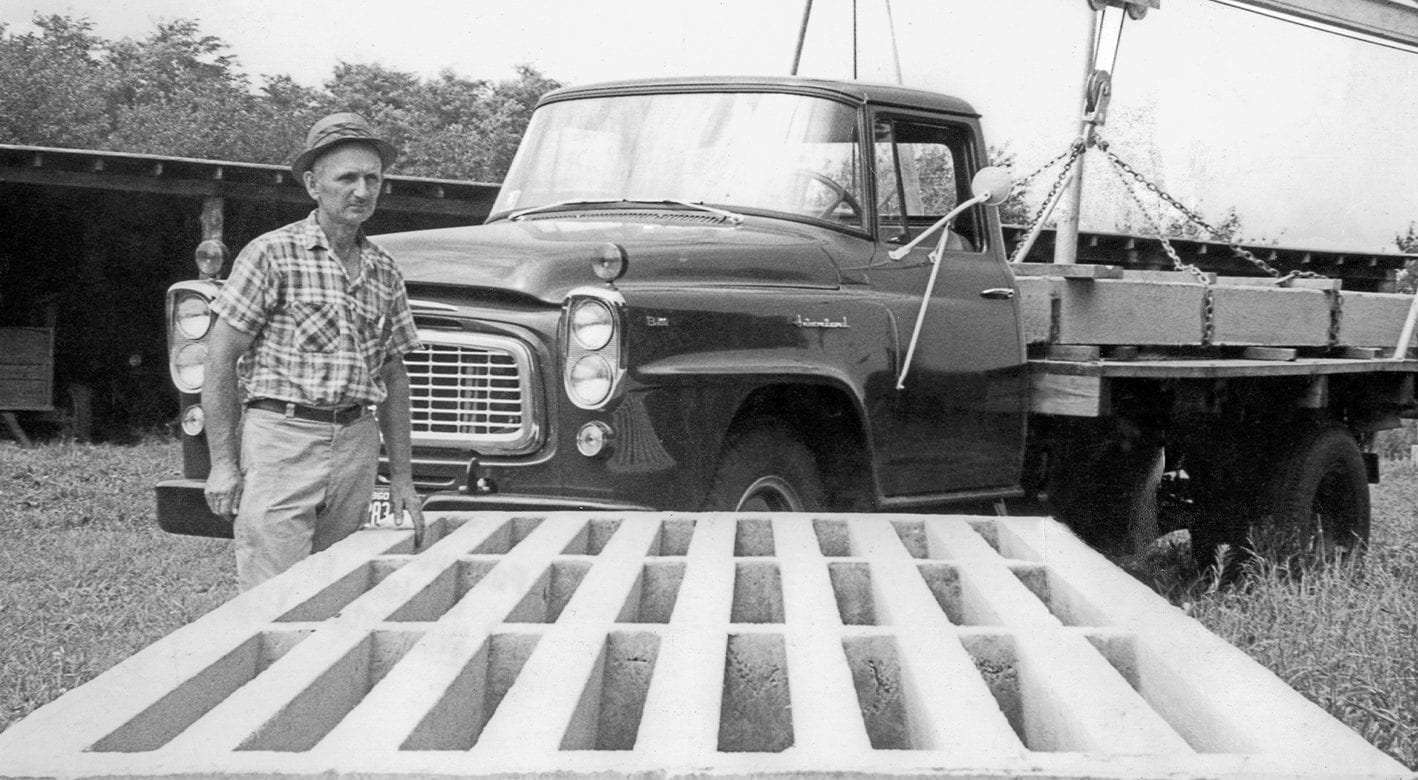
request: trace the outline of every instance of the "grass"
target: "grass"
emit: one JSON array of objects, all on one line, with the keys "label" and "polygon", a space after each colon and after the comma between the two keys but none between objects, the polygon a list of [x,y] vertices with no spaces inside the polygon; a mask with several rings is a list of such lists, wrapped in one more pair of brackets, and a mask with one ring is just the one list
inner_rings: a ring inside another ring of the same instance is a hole
[{"label": "grass", "polygon": [[[152,517],[152,484],[180,472],[180,451],[171,439],[154,436],[134,446],[50,444],[28,450],[0,441],[0,729],[236,595],[230,542],[166,535]],[[1162,546],[1153,567],[1164,591],[1210,629],[1256,658],[1295,688],[1408,767],[1418,768],[1418,508],[1418,466],[1386,463],[1383,483],[1373,490],[1374,528],[1371,550],[1362,562],[1296,577],[1262,561],[1241,586],[1223,589],[1198,585],[1185,576],[1191,560],[1183,541]]]},{"label": "grass", "polygon": [[10,442],[0,442],[0,729],[236,595],[234,561],[229,541],[170,536],[159,529],[153,516],[153,483],[180,474],[180,449],[169,438],[155,436],[135,446],[91,445],[63,443],[23,449]]}]

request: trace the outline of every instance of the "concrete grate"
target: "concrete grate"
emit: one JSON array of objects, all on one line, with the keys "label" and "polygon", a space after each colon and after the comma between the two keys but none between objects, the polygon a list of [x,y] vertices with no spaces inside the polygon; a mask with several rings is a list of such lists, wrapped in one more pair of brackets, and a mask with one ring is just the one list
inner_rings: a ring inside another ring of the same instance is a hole
[{"label": "concrete grate", "polygon": [[1411,776],[1399,765],[1046,519],[901,516],[556,513],[436,513],[425,548],[414,554],[407,531],[364,531],[173,634],[0,733],[0,775],[73,777],[312,776],[388,777],[630,773],[677,775],[943,774],[959,777]]}]

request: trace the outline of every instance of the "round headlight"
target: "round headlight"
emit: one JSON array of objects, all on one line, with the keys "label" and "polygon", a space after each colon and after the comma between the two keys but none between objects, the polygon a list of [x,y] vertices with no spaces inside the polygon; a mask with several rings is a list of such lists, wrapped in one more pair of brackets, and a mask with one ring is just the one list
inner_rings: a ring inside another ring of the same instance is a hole
[{"label": "round headlight", "polygon": [[574,304],[571,312],[570,325],[573,336],[580,345],[589,350],[599,350],[608,344],[614,333],[614,321],[612,312],[604,302],[594,299],[583,299]]},{"label": "round headlight", "polygon": [[182,391],[195,393],[201,390],[204,381],[207,347],[200,343],[192,343],[184,346],[174,355],[172,368],[175,382]]},{"label": "round headlight", "polygon": [[573,365],[570,372],[569,388],[576,400],[588,406],[601,403],[609,396],[613,383],[613,376],[610,364],[601,356],[593,354],[584,356]]},{"label": "round headlight", "polygon": [[196,294],[188,294],[180,297],[175,301],[173,316],[174,324],[179,334],[185,338],[195,340],[204,337],[210,329],[212,321],[212,313],[206,297]]},{"label": "round headlight", "polygon": [[595,457],[607,453],[614,439],[614,433],[608,424],[600,421],[591,421],[582,426],[577,435],[576,442],[578,451],[585,457]]},{"label": "round headlight", "polygon": [[184,433],[189,436],[197,436],[204,430],[204,413],[200,405],[193,405],[186,408],[182,415],[181,422],[181,426]]}]

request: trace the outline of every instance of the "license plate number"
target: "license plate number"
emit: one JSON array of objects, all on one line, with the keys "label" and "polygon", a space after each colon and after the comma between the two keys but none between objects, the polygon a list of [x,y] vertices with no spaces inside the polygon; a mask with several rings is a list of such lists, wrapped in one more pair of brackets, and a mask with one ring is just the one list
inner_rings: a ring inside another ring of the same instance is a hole
[{"label": "license plate number", "polygon": [[392,503],[390,489],[386,486],[377,486],[373,489],[368,511],[365,527],[372,528],[398,528],[406,526],[404,517],[395,517],[392,510]]}]

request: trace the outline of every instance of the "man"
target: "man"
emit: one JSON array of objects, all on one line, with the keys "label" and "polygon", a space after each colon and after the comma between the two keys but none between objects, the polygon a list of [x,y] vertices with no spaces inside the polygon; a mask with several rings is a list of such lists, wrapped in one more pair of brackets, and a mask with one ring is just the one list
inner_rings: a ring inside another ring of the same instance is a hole
[{"label": "man", "polygon": [[394,146],[376,136],[367,121],[355,113],[338,113],[316,121],[291,169],[317,205],[308,218],[260,236],[245,247],[212,307],[218,317],[210,339],[203,399],[212,465],[204,493],[212,512],[234,519],[238,580],[244,591],[348,536],[362,524],[376,477],[381,430],[390,465],[393,516],[411,515],[417,545],[421,545],[424,523],[410,468],[409,387],[402,356],[419,346],[401,275],[391,257],[363,235],[361,226],[375,211],[385,171],[398,155]]}]

